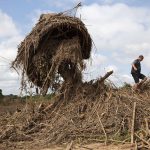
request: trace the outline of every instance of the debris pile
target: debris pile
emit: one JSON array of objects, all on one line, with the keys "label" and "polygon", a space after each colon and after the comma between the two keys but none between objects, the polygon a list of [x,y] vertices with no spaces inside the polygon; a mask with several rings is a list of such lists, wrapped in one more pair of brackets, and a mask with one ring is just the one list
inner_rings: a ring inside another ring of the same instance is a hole
[{"label": "debris pile", "polygon": [[[148,82],[143,85],[143,92],[141,91],[137,93],[132,91],[130,87],[117,88],[106,80],[113,72],[108,72],[104,77],[88,82],[82,82],[82,71],[84,67],[83,60],[90,58],[91,46],[91,39],[84,25],[80,19],[62,14],[47,14],[42,16],[30,34],[24,40],[19,47],[17,58],[13,63],[13,67],[22,69],[23,75],[29,77],[27,79],[42,90],[42,94],[46,94],[49,87],[54,88],[56,84],[60,84],[58,87],[59,87],[56,91],[56,95],[52,98],[54,102],[49,105],[43,103],[39,106],[32,107],[32,109],[27,105],[21,112],[17,112],[12,116],[8,116],[0,121],[0,142],[12,141],[15,142],[33,140],[33,143],[38,140],[42,144],[61,143],[75,141],[93,141],[109,143],[110,142],[118,142],[125,143],[130,141],[138,147],[150,148],[150,91],[150,84]],[[61,78],[63,78],[63,83],[61,83]]]},{"label": "debris pile", "polygon": [[[71,141],[93,141],[109,143],[112,142],[125,143],[129,143],[133,136],[133,142],[139,147],[149,147],[150,133],[150,108],[149,110],[150,102],[150,91],[149,93],[150,86],[143,92],[137,94],[137,93],[132,92],[130,87],[126,88],[116,89],[101,78],[95,81],[85,82],[87,83],[82,83],[75,88],[73,88],[73,85],[64,92],[56,95],[52,104],[48,105],[44,103],[37,107],[37,106],[30,108],[30,105],[21,111],[16,113],[12,116],[10,116],[1,121],[1,125],[0,134],[0,142],[11,141],[15,141],[16,142],[20,141],[33,140],[33,141],[37,140],[42,141],[41,144],[45,145],[45,144],[70,142]],[[150,85],[148,82],[146,85]]]}]

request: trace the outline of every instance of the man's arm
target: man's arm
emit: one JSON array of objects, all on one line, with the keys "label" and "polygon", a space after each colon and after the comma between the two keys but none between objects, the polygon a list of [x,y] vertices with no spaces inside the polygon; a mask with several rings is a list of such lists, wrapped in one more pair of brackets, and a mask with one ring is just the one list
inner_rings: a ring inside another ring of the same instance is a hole
[{"label": "man's arm", "polygon": [[137,60],[134,60],[132,64],[133,69],[136,71],[137,71],[136,63],[137,64],[138,63]]},{"label": "man's arm", "polygon": [[137,70],[137,69],[134,63],[132,63],[132,67],[133,67],[136,72]]}]

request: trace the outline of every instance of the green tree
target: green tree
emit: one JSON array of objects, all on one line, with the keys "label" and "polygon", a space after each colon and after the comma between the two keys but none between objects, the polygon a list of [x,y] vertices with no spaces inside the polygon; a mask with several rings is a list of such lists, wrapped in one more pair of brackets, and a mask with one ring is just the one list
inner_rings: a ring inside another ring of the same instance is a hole
[{"label": "green tree", "polygon": [[0,91],[0,97],[3,97],[2,90],[1,88]]},{"label": "green tree", "polygon": [[125,82],[124,83],[122,87],[123,88],[131,88],[131,85],[129,83]]}]

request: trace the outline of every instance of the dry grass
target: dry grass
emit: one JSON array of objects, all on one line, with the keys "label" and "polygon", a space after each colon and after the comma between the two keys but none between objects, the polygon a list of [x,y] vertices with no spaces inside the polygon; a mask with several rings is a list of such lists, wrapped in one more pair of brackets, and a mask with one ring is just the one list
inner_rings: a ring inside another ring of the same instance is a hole
[{"label": "dry grass", "polygon": [[91,142],[120,143],[130,143],[130,138],[133,114],[133,105],[136,101],[135,117],[134,132],[134,143],[139,147],[149,147],[150,127],[150,116],[149,118],[150,110],[149,108],[150,104],[149,98],[150,98],[149,86],[149,82],[145,83],[143,87],[147,87],[143,91],[135,93],[129,88],[115,89],[107,83],[101,82],[101,79],[97,80],[98,81],[93,81],[76,85],[75,89],[73,85],[69,85],[64,91],[58,92],[54,98],[54,102],[49,105],[42,104],[38,106],[31,107],[31,105],[26,106],[21,112],[17,112],[12,116],[5,118],[5,121],[1,120],[3,124],[0,129],[1,136],[0,137],[0,141],[4,143],[7,141],[11,142],[28,141],[33,140],[33,143],[38,140],[41,146],[47,145],[51,145],[53,143],[58,144],[66,142],[75,141],[81,143],[87,142]]},{"label": "dry grass", "polygon": [[81,81],[81,72],[83,69],[83,60],[90,58],[91,47],[92,45],[91,38],[85,26],[79,18],[67,16],[63,14],[44,14],[40,17],[39,21],[28,36],[24,40],[20,45],[18,49],[18,54],[16,58],[12,64],[13,68],[20,69],[22,70],[22,86],[26,87],[25,82],[25,78],[27,75],[27,80],[35,85],[40,88],[41,88],[42,92],[40,93],[46,94],[48,87],[55,88],[55,84],[59,84],[61,77],[65,80],[72,77]]}]

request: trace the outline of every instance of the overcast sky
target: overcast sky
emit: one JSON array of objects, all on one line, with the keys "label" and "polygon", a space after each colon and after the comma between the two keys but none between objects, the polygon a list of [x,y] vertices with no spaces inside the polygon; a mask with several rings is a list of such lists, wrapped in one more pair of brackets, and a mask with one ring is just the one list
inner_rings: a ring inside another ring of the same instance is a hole
[{"label": "overcast sky", "polygon": [[[82,0],[83,7],[79,9],[78,14],[87,27],[89,32],[93,38],[94,44],[92,54],[91,53],[92,58],[88,62],[87,69],[84,73],[84,80],[88,80],[99,77],[104,74],[109,70],[113,69],[115,71],[111,79],[115,84],[119,85],[124,82],[133,83],[133,80],[130,74],[131,63],[138,55],[142,54],[146,57],[142,63],[142,72],[148,76],[150,72],[150,0]],[[16,56],[17,52],[17,47],[20,43],[31,30],[37,21],[41,13],[52,12],[60,12],[73,7],[80,1],[77,0],[0,0],[0,69],[0,89],[2,89],[4,94],[19,94],[20,80],[20,76],[12,69],[10,69],[10,64]]]}]

